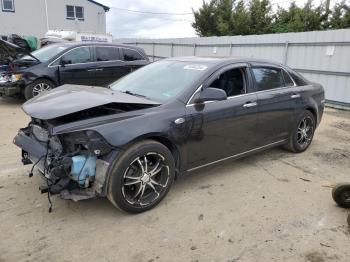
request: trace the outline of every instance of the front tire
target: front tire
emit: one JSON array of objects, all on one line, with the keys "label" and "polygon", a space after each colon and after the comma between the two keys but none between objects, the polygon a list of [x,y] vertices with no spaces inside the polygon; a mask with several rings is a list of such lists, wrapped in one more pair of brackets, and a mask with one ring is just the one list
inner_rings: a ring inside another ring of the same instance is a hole
[{"label": "front tire", "polygon": [[313,114],[309,111],[307,110],[300,114],[296,122],[296,124],[289,138],[288,144],[284,147],[288,150],[295,153],[299,153],[303,152],[308,148],[312,141],[314,134],[316,126],[315,122],[315,118]]},{"label": "front tire", "polygon": [[40,94],[45,91],[48,91],[54,88],[55,86],[53,82],[49,80],[45,79],[39,79],[37,80],[25,87],[24,94],[25,99],[28,100]]},{"label": "front tire", "polygon": [[107,197],[113,205],[127,212],[134,213],[138,213],[146,211],[156,206],[167,194],[173,182],[175,175],[175,162],[172,153],[164,145],[152,140],[145,140],[135,144],[130,147],[113,163],[108,184],[108,190]]},{"label": "front tire", "polygon": [[338,204],[338,206],[345,208],[350,208],[350,184],[343,183],[345,184],[338,184],[333,188],[332,193],[333,200]]}]

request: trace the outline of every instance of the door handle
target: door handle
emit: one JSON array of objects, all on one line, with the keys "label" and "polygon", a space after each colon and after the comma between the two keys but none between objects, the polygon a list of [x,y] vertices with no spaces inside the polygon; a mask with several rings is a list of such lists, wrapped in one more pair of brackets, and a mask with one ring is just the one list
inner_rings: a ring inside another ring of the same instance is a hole
[{"label": "door handle", "polygon": [[243,107],[245,108],[249,108],[257,106],[257,102],[248,102],[244,104]]},{"label": "door handle", "polygon": [[291,97],[293,99],[300,98],[300,94],[292,94]]},{"label": "door handle", "polygon": [[95,69],[95,71],[103,71],[103,68],[97,68],[99,69]]},{"label": "door handle", "polygon": [[96,71],[96,69],[88,69],[87,72],[91,72]]}]

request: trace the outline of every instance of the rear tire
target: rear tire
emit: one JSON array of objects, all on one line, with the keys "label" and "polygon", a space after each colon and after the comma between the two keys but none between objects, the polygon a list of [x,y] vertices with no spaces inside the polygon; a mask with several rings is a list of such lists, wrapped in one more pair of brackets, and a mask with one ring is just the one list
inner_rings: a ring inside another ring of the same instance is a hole
[{"label": "rear tire", "polygon": [[55,85],[52,81],[45,79],[39,79],[37,80],[25,87],[24,94],[25,99],[28,100],[38,95],[42,92],[44,91],[48,91],[54,88],[55,86]]},{"label": "rear tire", "polygon": [[315,118],[313,114],[309,111],[307,110],[302,113],[299,116],[293,129],[288,141],[288,144],[284,147],[288,150],[295,153],[300,153],[305,151],[309,146],[311,144],[316,126],[315,122]]},{"label": "rear tire", "polygon": [[173,182],[175,175],[175,162],[172,153],[164,145],[152,140],[144,140],[129,147],[121,156],[117,158],[112,167],[107,187],[108,189],[107,197],[113,205],[127,212],[134,213],[138,213],[146,211],[156,206],[167,194]]},{"label": "rear tire", "polygon": [[332,192],[332,196],[334,200],[338,205],[339,206],[345,208],[350,208],[350,184],[342,183],[343,184],[338,184],[333,188]]}]

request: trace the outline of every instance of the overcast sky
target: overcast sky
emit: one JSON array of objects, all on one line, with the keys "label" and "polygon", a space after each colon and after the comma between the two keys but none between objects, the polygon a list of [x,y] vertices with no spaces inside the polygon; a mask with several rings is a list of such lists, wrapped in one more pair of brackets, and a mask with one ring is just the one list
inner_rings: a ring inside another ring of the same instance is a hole
[{"label": "overcast sky", "polygon": [[[97,1],[112,8],[110,10],[107,14],[107,31],[113,34],[114,38],[131,38],[135,37],[142,38],[159,38],[182,37],[191,37],[196,36],[195,32],[191,25],[194,19],[192,14],[188,15],[175,15],[145,14],[127,11],[125,10],[118,10],[117,8],[150,12],[163,13],[191,13],[192,9],[197,10],[202,4],[202,0],[97,0]],[[277,4],[284,7],[288,7],[292,0],[271,0],[275,7]],[[297,4],[303,5],[308,0],[296,0]],[[314,0],[316,5],[325,0]],[[339,2],[342,0],[331,0],[331,2]]]}]

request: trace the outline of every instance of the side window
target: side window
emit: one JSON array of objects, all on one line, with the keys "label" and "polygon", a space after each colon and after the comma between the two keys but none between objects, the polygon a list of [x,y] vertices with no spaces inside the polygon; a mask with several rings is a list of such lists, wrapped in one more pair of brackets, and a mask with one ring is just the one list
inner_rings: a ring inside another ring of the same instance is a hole
[{"label": "side window", "polygon": [[252,69],[256,81],[257,87],[257,91],[263,91],[276,88],[283,87],[284,85],[284,81],[282,76],[281,69],[265,67],[256,67]]},{"label": "side window", "polygon": [[285,86],[294,86],[294,82],[293,81],[289,75],[285,70],[282,70],[283,79],[284,79]]},{"label": "side window", "polygon": [[291,76],[298,86],[308,85],[306,84],[308,84],[306,80],[299,74],[291,70],[287,71],[289,72]]},{"label": "side window", "polygon": [[96,60],[99,61],[111,61],[120,60],[119,56],[119,52],[117,48],[113,47],[96,47]]},{"label": "side window", "polygon": [[246,93],[246,86],[245,69],[243,68],[235,68],[224,72],[217,77],[213,81],[209,86],[210,87],[221,89],[225,91],[228,97],[239,95]]},{"label": "side window", "polygon": [[78,47],[80,48],[76,48],[70,51],[63,56],[62,55],[61,61],[64,61],[64,63],[69,64],[85,63],[93,61],[91,59],[90,47]]},{"label": "side window", "polygon": [[128,49],[123,48],[122,51],[123,49],[123,60],[125,61],[129,61],[144,60],[144,59],[138,52],[134,50]]}]

